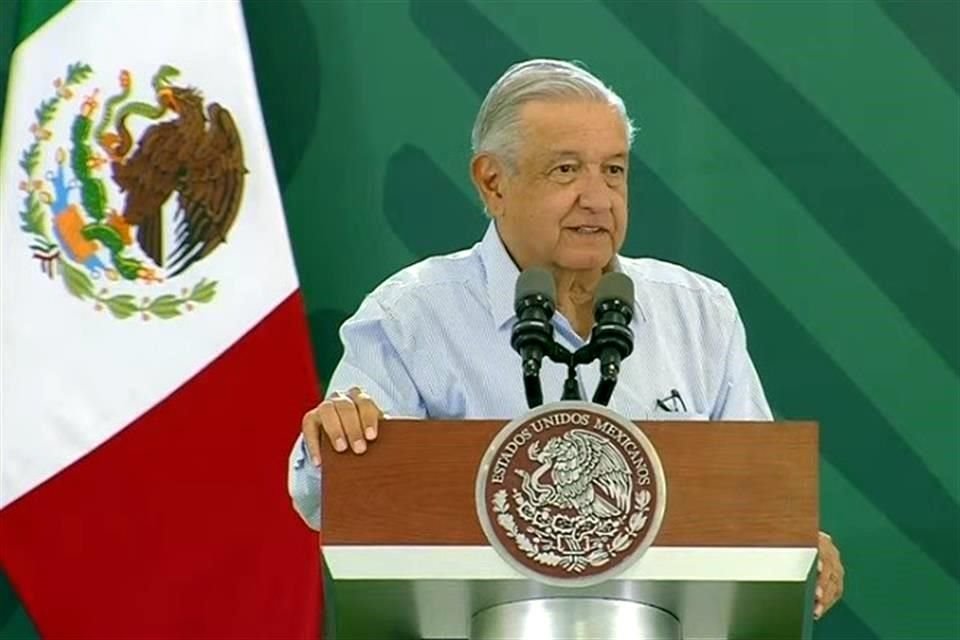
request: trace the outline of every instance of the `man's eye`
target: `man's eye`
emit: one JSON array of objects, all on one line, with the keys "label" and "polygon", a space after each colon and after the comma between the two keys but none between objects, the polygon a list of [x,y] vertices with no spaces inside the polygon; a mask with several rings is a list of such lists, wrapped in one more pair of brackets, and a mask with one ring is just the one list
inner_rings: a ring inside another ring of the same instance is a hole
[{"label": "man's eye", "polygon": [[615,175],[622,175],[625,171],[625,167],[618,165],[609,165],[608,168],[608,172]]}]

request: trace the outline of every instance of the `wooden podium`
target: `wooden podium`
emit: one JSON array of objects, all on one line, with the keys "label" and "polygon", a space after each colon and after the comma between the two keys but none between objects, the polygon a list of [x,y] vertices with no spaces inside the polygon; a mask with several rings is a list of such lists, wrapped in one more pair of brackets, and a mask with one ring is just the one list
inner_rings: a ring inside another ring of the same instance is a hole
[{"label": "wooden podium", "polygon": [[377,638],[468,638],[473,615],[496,605],[544,597],[597,598],[648,603],[677,617],[684,640],[728,638],[811,638],[818,530],[818,433],[816,423],[636,422],[658,451],[667,479],[667,506],[661,530],[647,554],[617,578],[595,586],[575,589],[549,586],[528,580],[509,566],[488,546],[476,514],[474,494],[477,469],[488,445],[506,420],[437,421],[383,420],[378,439],[363,456],[323,451],[323,555],[335,583],[327,605],[336,619],[337,640]]}]

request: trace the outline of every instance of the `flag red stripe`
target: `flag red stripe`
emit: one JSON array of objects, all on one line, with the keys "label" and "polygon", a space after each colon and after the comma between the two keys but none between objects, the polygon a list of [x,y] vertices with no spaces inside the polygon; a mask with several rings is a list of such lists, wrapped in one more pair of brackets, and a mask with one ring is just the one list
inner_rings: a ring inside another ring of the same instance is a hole
[{"label": "flag red stripe", "polygon": [[[304,411],[318,401],[320,387],[315,377],[301,296],[296,292],[232,347],[180,389],[101,446],[0,512],[0,561],[43,637],[150,638],[318,638],[321,588],[317,539],[293,512],[286,490],[286,461]],[[149,375],[150,361],[139,371],[113,372],[103,378],[110,385],[110,375]]]}]

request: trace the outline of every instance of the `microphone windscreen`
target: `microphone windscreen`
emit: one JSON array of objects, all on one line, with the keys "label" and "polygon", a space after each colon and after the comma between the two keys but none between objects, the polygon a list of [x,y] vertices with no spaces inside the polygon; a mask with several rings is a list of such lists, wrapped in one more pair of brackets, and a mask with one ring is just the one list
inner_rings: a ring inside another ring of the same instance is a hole
[{"label": "microphone windscreen", "polygon": [[521,272],[517,279],[515,290],[515,304],[532,295],[539,294],[549,299],[551,303],[555,305],[556,296],[554,279],[552,273],[548,270],[542,267],[531,267]]},{"label": "microphone windscreen", "polygon": [[634,303],[634,285],[631,279],[625,274],[618,272],[610,272],[603,275],[600,280],[595,297],[596,305],[610,300],[617,299],[626,303],[628,307],[632,307]]}]

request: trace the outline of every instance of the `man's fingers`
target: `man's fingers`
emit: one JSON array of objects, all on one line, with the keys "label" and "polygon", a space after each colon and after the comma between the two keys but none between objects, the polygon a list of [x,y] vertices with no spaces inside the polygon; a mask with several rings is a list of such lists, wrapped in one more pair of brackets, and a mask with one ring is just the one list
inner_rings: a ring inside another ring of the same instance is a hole
[{"label": "man's fingers", "polygon": [[[825,611],[824,600],[826,594],[823,582],[821,580],[815,590],[815,599],[813,613],[815,619],[819,619]],[[820,578],[823,578],[822,574]]]},{"label": "man's fingers", "polygon": [[828,580],[828,597],[825,604],[827,608],[831,607],[842,597],[844,588],[844,570],[839,560],[839,553],[837,553],[836,563],[833,565],[831,574]]},{"label": "man's fingers", "polygon": [[368,440],[372,440],[376,439],[378,432],[378,420],[383,417],[383,413],[376,404],[373,398],[357,387],[353,387],[348,391],[348,395],[357,407],[364,436]]},{"label": "man's fingers", "polygon": [[355,453],[360,454],[366,452],[366,442],[362,430],[359,413],[356,404],[348,397],[341,393],[337,392],[332,395],[330,400],[333,404],[347,440]]},{"label": "man's fingers", "polygon": [[342,452],[347,449],[347,441],[346,436],[343,430],[339,416],[331,400],[328,400],[321,403],[316,410],[321,420],[323,430],[329,439],[335,451]]},{"label": "man's fingers", "polygon": [[819,609],[819,613],[818,617],[823,615],[825,613],[838,601],[838,595],[835,586],[828,585],[824,590],[822,597],[817,600],[815,608],[815,614],[816,616]]},{"label": "man's fingers", "polygon": [[322,435],[326,434],[335,450],[341,453],[351,447],[356,454],[364,453],[367,447],[366,440],[376,438],[378,429],[378,421],[383,416],[382,412],[370,396],[356,386],[346,393],[333,392],[330,397],[304,416],[302,426],[304,440],[311,459],[316,465],[320,465],[320,443]]},{"label": "man's fingers", "polygon": [[302,422],[303,439],[312,462],[316,466],[320,466],[320,435],[322,427],[322,422],[320,417],[318,407],[304,414]]},{"label": "man's fingers", "polygon": [[821,532],[819,544],[820,557],[818,561],[818,572],[819,572],[815,594],[816,598],[814,610],[814,616],[818,619],[825,613],[841,598],[843,591],[844,571],[839,551],[830,536]]}]

